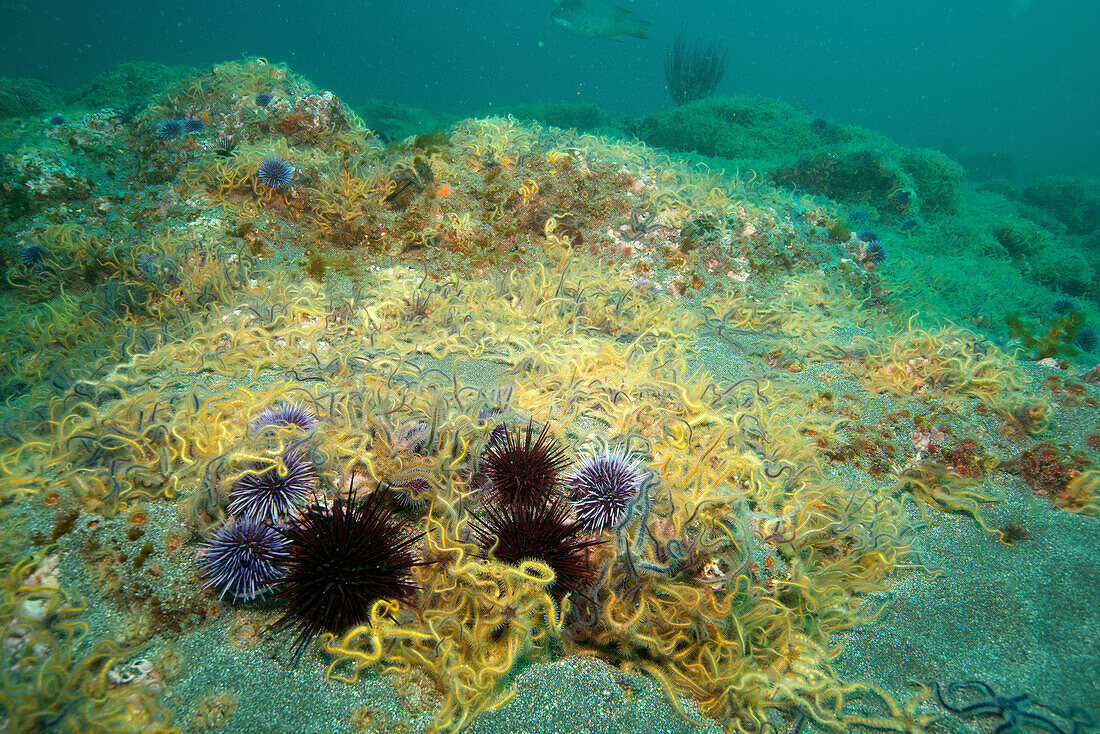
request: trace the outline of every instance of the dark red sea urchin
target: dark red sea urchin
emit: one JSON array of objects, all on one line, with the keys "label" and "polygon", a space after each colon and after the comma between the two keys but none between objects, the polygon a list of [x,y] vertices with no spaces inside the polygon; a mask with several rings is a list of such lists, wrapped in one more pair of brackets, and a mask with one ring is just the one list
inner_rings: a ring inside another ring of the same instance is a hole
[{"label": "dark red sea urchin", "polygon": [[307,508],[296,522],[280,531],[289,542],[282,587],[277,598],[286,605],[286,612],[273,626],[278,629],[295,627],[298,631],[293,647],[295,657],[314,636],[322,632],[339,634],[356,625],[369,621],[372,606],[379,599],[407,601],[418,591],[410,570],[419,563],[411,548],[420,540],[418,535],[408,534],[394,513],[382,503],[386,490],[380,487],[364,499],[359,499],[353,489],[348,499],[337,497],[330,508],[314,505]]},{"label": "dark red sea urchin", "polygon": [[506,507],[524,504],[542,504],[554,494],[558,486],[559,475],[570,463],[561,444],[556,441],[546,424],[533,442],[533,423],[529,422],[525,432],[508,430],[500,440],[492,442],[481,457],[479,469],[492,484],[491,497],[496,503]]},{"label": "dark red sea urchin", "polygon": [[503,563],[516,565],[525,560],[542,561],[555,572],[555,579],[548,589],[552,595],[559,598],[570,591],[587,598],[585,589],[595,573],[588,559],[587,548],[602,544],[603,540],[583,537],[584,530],[581,526],[569,522],[567,509],[562,499],[556,498],[548,503],[514,505],[497,508],[486,506],[480,515],[472,515],[470,525],[476,543],[485,551]]}]

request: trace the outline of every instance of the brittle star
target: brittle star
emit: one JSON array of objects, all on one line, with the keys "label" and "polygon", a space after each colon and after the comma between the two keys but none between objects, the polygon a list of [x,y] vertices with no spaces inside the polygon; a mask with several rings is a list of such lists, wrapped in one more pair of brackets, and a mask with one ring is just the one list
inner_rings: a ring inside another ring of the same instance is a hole
[{"label": "brittle star", "polygon": [[[951,697],[961,691],[965,691],[986,696],[986,700],[979,700],[966,705],[951,705],[945,698],[945,692],[938,683],[935,688],[937,700],[948,711],[967,718],[988,715],[1001,717],[1003,721],[994,729],[994,734],[1002,734],[1012,731],[1024,731],[1028,729],[1056,734],[1079,734],[1082,726],[1089,727],[1095,723],[1087,713],[1075,707],[1065,710],[1033,701],[1027,693],[1007,697],[997,695],[989,685],[979,680],[970,680],[946,685],[946,696]],[[1027,710],[1033,705],[1071,723],[1071,728],[1064,728],[1048,715]]]}]

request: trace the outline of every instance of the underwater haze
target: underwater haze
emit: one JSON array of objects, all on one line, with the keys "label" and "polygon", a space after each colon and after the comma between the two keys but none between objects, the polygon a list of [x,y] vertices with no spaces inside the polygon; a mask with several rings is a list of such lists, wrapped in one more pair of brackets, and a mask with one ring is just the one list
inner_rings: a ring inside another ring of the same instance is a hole
[{"label": "underwater haze", "polygon": [[119,62],[142,61],[201,66],[247,55],[285,62],[356,107],[370,97],[451,114],[468,114],[519,103],[589,103],[613,113],[641,114],[670,106],[662,67],[667,47],[681,27],[690,36],[723,41],[729,53],[729,67],[717,93],[762,95],[801,105],[822,116],[877,129],[903,143],[937,147],[965,161],[1001,160],[995,174],[1016,173],[1026,179],[1044,175],[1094,175],[1100,168],[1100,55],[1100,16],[1093,1],[975,0],[971,2],[761,2],[623,0],[620,4],[654,25],[651,37],[621,42],[576,37],[552,24],[553,0],[445,2],[422,0],[395,3],[314,1],[149,3],[136,0],[90,3],[72,2],[4,2],[0,14],[0,76],[36,77],[74,87]]}]

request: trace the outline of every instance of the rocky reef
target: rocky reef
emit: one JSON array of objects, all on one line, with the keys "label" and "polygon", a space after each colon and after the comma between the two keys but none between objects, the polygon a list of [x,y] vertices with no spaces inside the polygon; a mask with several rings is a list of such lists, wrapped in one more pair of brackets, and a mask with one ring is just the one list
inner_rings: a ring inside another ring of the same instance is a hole
[{"label": "rocky reef", "polygon": [[[1039,675],[1045,649],[1027,620],[967,595],[996,582],[1007,609],[1043,609],[1045,628],[1092,650],[1096,599],[1052,595],[1039,580],[1047,560],[1082,584],[1094,574],[1098,499],[1097,376],[1085,329],[1097,320],[1088,185],[1049,181],[1021,191],[971,184],[951,159],[765,100],[709,99],[628,121],[589,108],[516,111],[597,134],[506,116],[447,121],[377,101],[356,110],[281,64],[248,58],[195,71],[126,65],[77,94],[48,93],[0,123],[0,200],[4,208],[0,533],[0,731],[262,731],[511,731],[912,731],[1027,722],[1047,731],[1076,731],[1094,721],[1082,656],[1065,655],[1061,676]],[[985,658],[979,641],[994,633],[1031,663]],[[942,629],[979,638],[965,647],[936,636]]]}]

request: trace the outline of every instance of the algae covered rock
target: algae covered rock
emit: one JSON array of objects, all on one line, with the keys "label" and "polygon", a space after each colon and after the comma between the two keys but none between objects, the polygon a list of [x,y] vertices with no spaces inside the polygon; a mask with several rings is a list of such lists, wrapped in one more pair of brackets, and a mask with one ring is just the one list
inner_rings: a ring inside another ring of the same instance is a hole
[{"label": "algae covered rock", "polygon": [[841,202],[865,205],[876,205],[899,214],[908,214],[912,207],[912,181],[898,169],[887,165],[876,149],[856,148],[812,153],[771,171],[770,177],[778,185],[825,196]]},{"label": "algae covered rock", "polygon": [[392,102],[374,99],[355,110],[365,126],[392,141],[404,140],[408,137],[447,127],[455,121],[453,117],[417,108],[408,107]]},{"label": "algae covered rock", "polygon": [[944,154],[932,150],[901,147],[881,134],[815,117],[808,111],[776,100],[748,97],[705,99],[627,122],[628,131],[649,144],[681,152],[693,152],[731,160],[738,168],[750,168],[766,175],[777,185],[827,197],[842,203],[873,208],[900,219],[918,216],[939,216],[954,213],[964,169]]},{"label": "algae covered rock", "polygon": [[42,146],[21,151],[18,155],[9,156],[7,162],[11,167],[5,172],[12,176],[2,183],[2,197],[10,206],[21,207],[31,201],[41,204],[84,200],[89,196],[90,186],[80,163],[57,146]]},{"label": "algae covered rock", "polygon": [[1062,177],[1050,177],[1041,180],[1025,188],[1022,194],[1024,201],[1049,212],[1065,225],[1070,235],[1080,235],[1087,234],[1100,230],[1100,180],[1093,179]]},{"label": "algae covered rock", "polygon": [[959,189],[964,177],[964,170],[959,164],[941,152],[926,148],[902,149],[898,162],[900,169],[912,179],[921,204],[921,212],[926,215],[941,215],[956,212],[959,196]]},{"label": "algae covered rock", "polygon": [[709,156],[738,160],[771,161],[796,151],[812,149],[849,140],[852,136],[849,127],[825,123],[807,111],[776,100],[753,97],[716,97],[696,101],[665,111],[654,113],[630,120],[627,124],[627,131],[650,145],[682,152],[694,152]]},{"label": "algae covered rock", "polygon": [[1088,254],[1067,244],[1059,243],[1040,251],[1032,261],[1036,277],[1041,282],[1073,296],[1093,296],[1095,289],[1096,273],[1091,263]]},{"label": "algae covered rock", "polygon": [[533,120],[547,125],[564,129],[574,129],[581,132],[594,132],[617,128],[617,120],[594,104],[573,105],[569,104],[530,104],[510,107],[506,111],[520,119]]},{"label": "algae covered rock", "polygon": [[843,203],[872,207],[899,218],[921,215],[937,217],[954,213],[957,207],[959,187],[963,179],[963,169],[944,155],[929,149],[904,149],[893,144],[877,141],[871,145],[860,143],[814,150],[770,171],[769,176],[778,185],[828,197]]},{"label": "algae covered rock", "polygon": [[103,107],[125,108],[159,93],[195,70],[185,66],[166,66],[161,64],[148,62],[132,62],[118,65],[99,75],[76,92],[73,101],[77,104],[91,109]]},{"label": "algae covered rock", "polygon": [[62,106],[65,101],[60,89],[40,80],[21,78],[0,78],[0,119],[35,116]]}]

